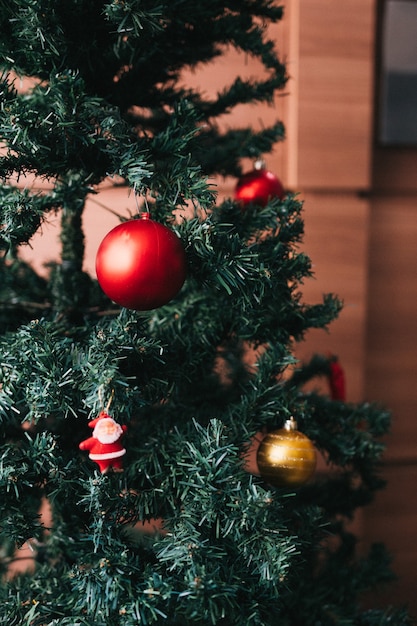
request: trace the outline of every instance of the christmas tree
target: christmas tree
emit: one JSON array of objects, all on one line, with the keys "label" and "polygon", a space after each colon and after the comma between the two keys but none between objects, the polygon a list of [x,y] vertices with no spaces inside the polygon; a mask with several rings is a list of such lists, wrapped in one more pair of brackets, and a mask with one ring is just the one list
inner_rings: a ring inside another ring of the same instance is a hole
[{"label": "christmas tree", "polygon": [[[381,545],[359,557],[349,523],[357,508],[370,502],[375,491],[383,486],[379,471],[383,435],[389,427],[389,413],[371,404],[347,404],[337,383],[337,360],[318,355],[308,363],[298,363],[293,350],[310,328],[324,328],[338,315],[342,302],[330,293],[318,304],[304,304],[301,284],[312,275],[310,259],[300,250],[303,234],[302,203],[263,166],[246,176],[241,163],[267,156],[285,135],[281,121],[257,131],[219,123],[244,103],[270,103],[287,82],[286,68],[268,35],[268,26],[282,19],[284,10],[270,0],[207,1],[98,0],[15,0],[0,3],[1,107],[1,257],[0,522],[2,583],[0,613],[3,624],[112,626],[142,624],[197,625],[406,624],[404,611],[362,609],[361,597],[368,588],[390,579],[389,561]],[[83,210],[103,182],[126,186],[137,201],[138,212],[109,233],[97,252],[97,280],[84,271]],[[264,69],[254,78],[234,77],[215,97],[204,95],[204,68],[231,49],[258,59]],[[41,277],[21,258],[20,252],[46,220],[60,215],[61,258]],[[11,577],[10,569],[25,542],[33,547],[34,569]],[[234,198],[218,199],[215,182],[218,176],[233,176],[240,182]],[[305,386],[318,376],[328,376],[337,392],[327,395]],[[201,88],[187,87],[182,74],[186,70],[202,76]],[[21,183],[35,179],[45,186]],[[324,466],[314,470],[318,455]]]}]

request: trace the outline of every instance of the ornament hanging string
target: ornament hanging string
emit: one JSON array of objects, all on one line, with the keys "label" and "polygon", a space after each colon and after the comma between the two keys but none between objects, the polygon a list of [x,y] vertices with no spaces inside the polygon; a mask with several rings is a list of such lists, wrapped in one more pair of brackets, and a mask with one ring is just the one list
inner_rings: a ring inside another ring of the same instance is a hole
[{"label": "ornament hanging string", "polygon": [[100,388],[98,393],[99,397],[99,401],[101,408],[102,406],[105,413],[109,413],[110,407],[113,401],[114,397],[114,389],[112,389],[109,400],[108,401],[105,407],[102,395],[102,391]]},{"label": "ornament hanging string", "polygon": [[264,158],[260,156],[254,161],[254,162],[253,166],[254,170],[258,171],[266,169],[266,162]]},{"label": "ornament hanging string", "polygon": [[114,389],[112,389],[110,397],[105,408],[106,413],[108,413],[110,409],[110,407],[114,398]]},{"label": "ornament hanging string", "polygon": [[135,202],[137,210],[138,216],[140,216],[144,213],[147,213],[148,217],[150,216],[150,211],[146,195],[143,196],[143,199],[144,205],[141,206],[138,201],[138,194],[139,193],[135,192]]}]

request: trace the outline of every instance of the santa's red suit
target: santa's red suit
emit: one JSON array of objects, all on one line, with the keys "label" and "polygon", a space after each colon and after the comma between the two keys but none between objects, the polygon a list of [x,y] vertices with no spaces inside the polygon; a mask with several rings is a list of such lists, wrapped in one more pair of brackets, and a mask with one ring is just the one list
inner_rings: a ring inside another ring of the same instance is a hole
[{"label": "santa's red suit", "polygon": [[101,473],[105,473],[111,468],[117,471],[122,471],[122,459],[127,450],[121,445],[121,440],[128,427],[124,425],[120,425],[109,415],[103,410],[97,418],[89,422],[89,427],[94,429],[91,437],[81,442],[78,447],[82,450],[89,450],[89,458],[98,464]]}]

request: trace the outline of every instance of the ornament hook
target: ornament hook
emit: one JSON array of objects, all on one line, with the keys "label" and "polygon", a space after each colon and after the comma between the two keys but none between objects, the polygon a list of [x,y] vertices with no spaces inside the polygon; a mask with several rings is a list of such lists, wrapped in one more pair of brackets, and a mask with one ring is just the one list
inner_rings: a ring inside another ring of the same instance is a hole
[{"label": "ornament hook", "polygon": [[[144,207],[139,204],[138,195],[139,195],[136,190],[134,194],[134,196],[137,213],[139,216],[143,213],[143,209]],[[145,208],[146,212],[150,213],[149,212],[149,210],[147,204],[145,196],[144,198]]]},{"label": "ornament hook", "polygon": [[103,407],[103,411],[107,413],[109,412],[110,408],[111,405],[114,398],[115,393],[113,388],[111,391],[110,397],[106,405],[107,406],[104,406],[103,395],[101,387],[98,392],[100,406]]},{"label": "ornament hook", "polygon": [[291,417],[287,419],[286,420],[284,424],[284,429],[287,431],[292,431],[297,430],[298,426],[297,422],[293,416],[289,416]]},{"label": "ornament hook", "polygon": [[108,413],[110,409],[110,407],[114,398],[114,389],[112,389],[110,397],[105,408],[106,413]]},{"label": "ornament hook", "polygon": [[266,162],[264,158],[259,156],[256,159],[253,166],[256,171],[260,171],[266,169]]}]

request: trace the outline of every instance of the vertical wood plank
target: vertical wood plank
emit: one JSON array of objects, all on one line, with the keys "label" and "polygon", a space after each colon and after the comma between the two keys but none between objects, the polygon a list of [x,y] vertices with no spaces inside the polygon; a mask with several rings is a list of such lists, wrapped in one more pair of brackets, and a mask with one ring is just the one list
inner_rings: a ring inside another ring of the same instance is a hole
[{"label": "vertical wood plank", "polygon": [[367,201],[348,194],[318,194],[310,192],[305,194],[304,216],[305,220],[305,238],[302,248],[309,256],[313,263],[314,279],[305,281],[302,290],[305,301],[311,304],[320,302],[324,293],[333,293],[343,300],[344,307],[338,319],[329,326],[328,331],[322,330],[309,331],[304,342],[297,347],[297,357],[306,360],[315,353],[325,354],[330,352],[338,356],[345,370],[347,386],[348,401],[363,401],[364,373],[365,327],[367,296],[368,213],[369,206]]},{"label": "vertical wood plank", "polygon": [[299,127],[298,150],[298,183],[302,189],[360,189],[369,187],[370,177],[373,93],[374,27],[375,13],[374,0],[351,0],[347,2],[336,2],[332,0],[300,0],[299,57],[299,96],[298,117]]},{"label": "vertical wood plank", "polygon": [[375,198],[372,205],[369,273],[370,277],[367,334],[367,358],[366,365],[367,395],[389,407],[393,416],[392,431],[388,440],[386,460],[414,460],[417,464],[417,323],[417,198],[388,198]]}]

